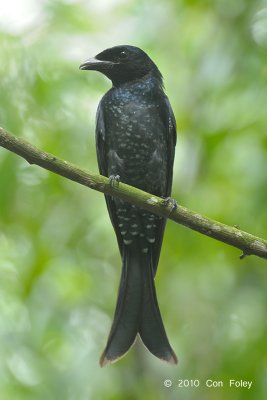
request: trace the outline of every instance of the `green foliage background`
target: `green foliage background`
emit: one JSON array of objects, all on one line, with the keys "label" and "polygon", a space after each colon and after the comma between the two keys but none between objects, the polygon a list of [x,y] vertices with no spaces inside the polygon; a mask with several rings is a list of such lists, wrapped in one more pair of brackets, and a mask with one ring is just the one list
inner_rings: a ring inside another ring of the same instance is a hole
[{"label": "green foliage background", "polygon": [[[155,359],[139,343],[118,363],[102,370],[97,364],[106,341],[114,309],[120,272],[120,261],[114,234],[106,211],[103,196],[38,168],[0,148],[0,399],[38,400],[137,399],[265,399],[267,390],[267,353],[266,338],[267,274],[266,261],[251,256],[239,261],[239,251],[170,222],[167,228],[156,283],[159,301],[169,338],[179,357],[179,367],[171,367]],[[166,90],[174,109],[178,127],[178,138],[173,189],[173,195],[179,203],[230,225],[238,224],[242,229],[267,238],[267,137],[266,133],[267,115],[267,1],[185,0],[143,0],[55,1],[43,0],[35,4],[35,13],[27,15],[31,22],[9,23],[0,17],[0,125],[46,150],[92,171],[97,171],[94,138],[94,122],[97,103],[111,84],[101,75],[78,70],[79,63],[109,46],[126,43],[140,46],[151,55],[164,75]],[[253,380],[252,390],[229,388],[229,379]],[[200,379],[200,388],[177,388],[179,379]],[[224,388],[206,388],[205,379],[224,381]],[[171,379],[174,385],[167,389],[163,384],[164,379]],[[22,0],[20,6],[27,5],[30,1]]]}]

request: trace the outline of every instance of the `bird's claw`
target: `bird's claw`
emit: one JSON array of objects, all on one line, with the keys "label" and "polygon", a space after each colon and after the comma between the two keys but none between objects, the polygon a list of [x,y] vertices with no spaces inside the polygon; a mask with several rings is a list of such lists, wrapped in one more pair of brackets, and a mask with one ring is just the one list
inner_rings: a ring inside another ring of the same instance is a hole
[{"label": "bird's claw", "polygon": [[175,199],[174,199],[170,197],[166,197],[168,198],[164,198],[163,203],[163,204],[169,211],[169,215],[175,210],[176,210],[178,205]]},{"label": "bird's claw", "polygon": [[109,183],[111,187],[116,188],[119,186],[120,178],[120,176],[118,175],[110,175],[109,178]]}]

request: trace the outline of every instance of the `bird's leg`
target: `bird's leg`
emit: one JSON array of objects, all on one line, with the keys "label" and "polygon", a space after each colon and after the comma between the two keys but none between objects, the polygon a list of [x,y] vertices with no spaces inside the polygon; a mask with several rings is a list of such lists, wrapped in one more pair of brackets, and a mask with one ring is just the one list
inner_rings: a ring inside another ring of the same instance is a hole
[{"label": "bird's leg", "polygon": [[170,197],[165,197],[163,201],[163,205],[169,210],[169,215],[175,210],[176,210],[178,205],[176,200]]},{"label": "bird's leg", "polygon": [[115,187],[113,188],[117,188],[119,185],[120,180],[120,176],[118,175],[113,174],[109,176],[109,182],[110,186]]}]

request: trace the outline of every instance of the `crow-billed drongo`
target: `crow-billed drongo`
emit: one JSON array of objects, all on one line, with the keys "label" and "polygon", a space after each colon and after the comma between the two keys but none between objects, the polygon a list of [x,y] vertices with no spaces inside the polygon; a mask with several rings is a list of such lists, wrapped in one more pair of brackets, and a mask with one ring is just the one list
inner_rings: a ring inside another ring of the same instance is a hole
[{"label": "crow-billed drongo", "polygon": [[[156,195],[164,197],[170,197],[172,182],[174,154],[176,141],[176,122],[168,99],[164,93],[162,76],[156,65],[145,52],[134,46],[124,45],[110,48],[87,60],[79,68],[83,70],[96,70],[107,76],[112,82],[113,86],[103,97],[97,110],[96,140],[97,156],[100,173],[110,178],[112,183],[115,179]],[[133,344],[138,333],[149,351],[157,357],[173,364],[177,364],[177,358],[169,343],[162,320],[157,300],[154,281],[160,253],[166,220],[161,217],[138,208],[119,199],[109,196],[105,196],[110,218],[116,234],[122,260],[122,271],[116,308],[113,322],[106,347],[100,360],[101,366],[114,362],[124,355]]]}]

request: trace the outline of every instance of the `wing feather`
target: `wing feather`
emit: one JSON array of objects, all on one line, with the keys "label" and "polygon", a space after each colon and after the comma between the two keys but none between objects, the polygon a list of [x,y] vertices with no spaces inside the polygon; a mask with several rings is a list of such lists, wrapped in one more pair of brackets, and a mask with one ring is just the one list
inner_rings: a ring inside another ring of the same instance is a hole
[{"label": "wing feather", "polygon": [[[173,167],[175,151],[176,139],[176,123],[175,119],[174,114],[167,96],[164,95],[162,103],[159,108],[161,113],[161,117],[164,123],[165,130],[167,138],[167,156],[168,154],[167,165],[166,190],[162,197],[168,197],[171,195],[173,172]],[[152,255],[154,271],[154,276],[156,273],[157,267],[159,259],[166,222],[166,219],[162,218],[157,222],[156,233],[156,241],[152,251]]]},{"label": "wing feather", "polygon": [[[106,132],[104,116],[102,106],[100,101],[97,112],[96,117],[96,144],[98,165],[100,174],[104,176],[108,177],[107,155],[106,142],[105,140],[106,136]],[[122,248],[123,244],[122,239],[118,225],[118,221],[114,199],[110,196],[105,195],[105,198],[110,218],[115,231],[120,251],[122,255]]]}]

